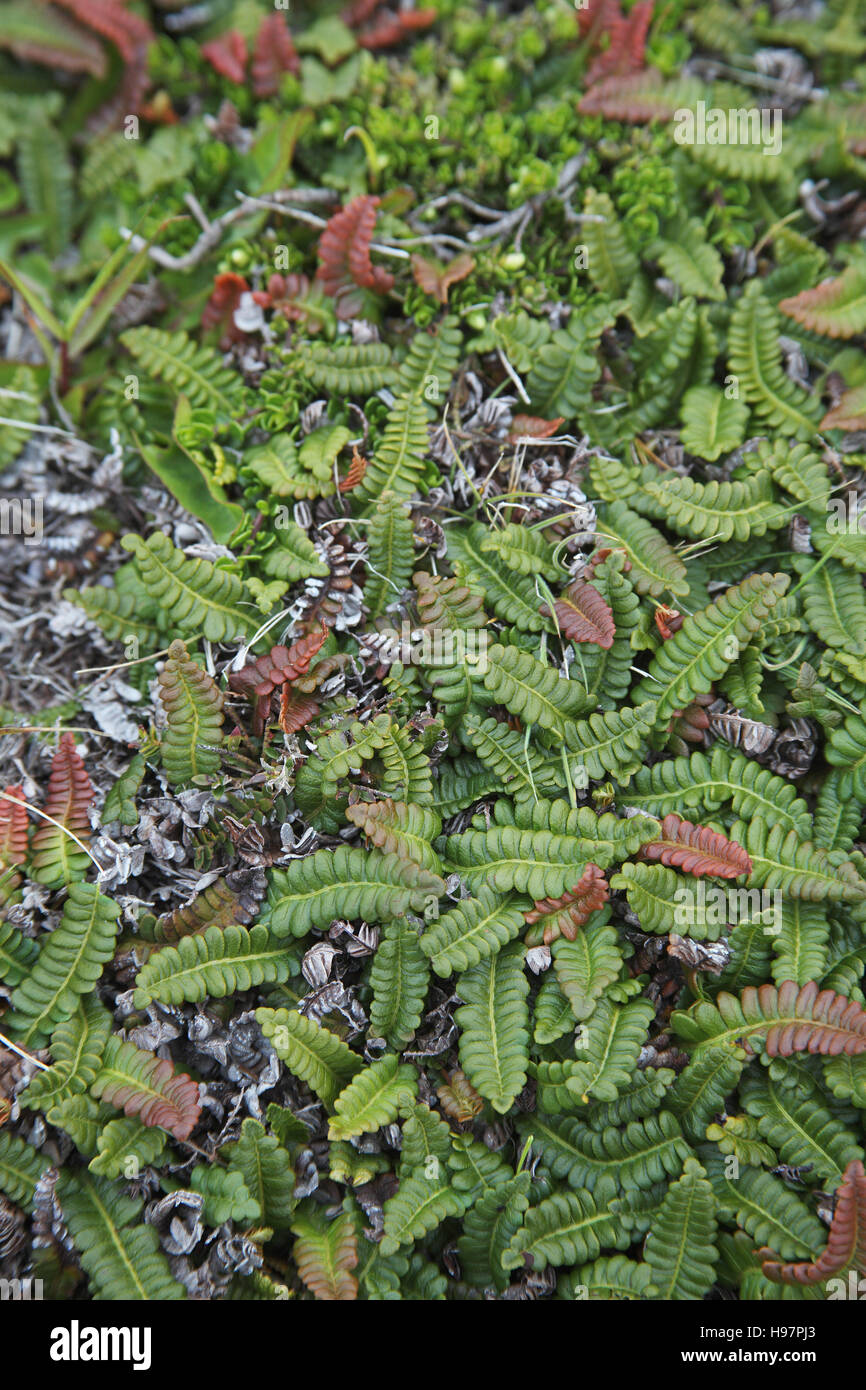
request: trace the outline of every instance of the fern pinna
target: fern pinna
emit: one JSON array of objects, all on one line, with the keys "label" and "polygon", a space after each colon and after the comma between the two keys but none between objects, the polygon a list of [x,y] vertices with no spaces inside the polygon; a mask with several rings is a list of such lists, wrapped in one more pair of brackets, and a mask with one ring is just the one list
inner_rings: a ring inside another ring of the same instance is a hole
[{"label": "fern pinna", "polygon": [[[5,218],[0,296],[12,360],[0,367],[2,522],[18,574],[4,612],[41,596],[7,631],[0,728],[0,1251],[14,1278],[37,1275],[53,1299],[708,1301],[832,1300],[866,1277],[866,541],[864,537],[866,49],[853,0],[797,6],[607,0],[467,6],[353,0],[325,16],[236,0],[210,5],[11,0],[0,8],[0,69],[22,66],[0,108]],[[46,508],[44,544],[15,527],[11,493],[32,474]],[[785,109],[784,156],[765,140],[770,95]],[[689,139],[710,110],[738,120],[715,140]]]}]

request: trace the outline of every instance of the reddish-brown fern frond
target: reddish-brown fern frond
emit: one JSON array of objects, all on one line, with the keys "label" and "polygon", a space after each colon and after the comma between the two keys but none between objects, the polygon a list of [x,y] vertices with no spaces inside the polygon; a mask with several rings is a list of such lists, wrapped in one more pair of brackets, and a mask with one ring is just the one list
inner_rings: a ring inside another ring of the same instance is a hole
[{"label": "reddish-brown fern frond", "polygon": [[626,17],[621,14],[612,15],[607,31],[610,41],[606,49],[596,55],[587,73],[587,85],[591,86],[600,79],[616,76],[626,76],[640,71],[644,66],[647,34],[652,17],[654,0],[640,0]]},{"label": "reddish-brown fern frond", "polygon": [[581,114],[594,114],[629,124],[644,124],[656,120],[667,121],[673,117],[677,103],[665,95],[663,79],[656,69],[650,69],[641,73],[603,78],[582,95],[578,103],[578,109]]},{"label": "reddish-brown fern frond", "polygon": [[344,1212],[328,1225],[321,1217],[315,1220],[305,1216],[297,1216],[292,1226],[295,1239],[292,1252],[299,1277],[318,1301],[355,1301],[358,1293],[357,1280],[351,1272],[357,1266],[359,1259],[356,1233],[351,1216]]},{"label": "reddish-brown fern frond", "polygon": [[679,611],[662,604],[655,612],[654,616],[657,629],[664,640],[669,640],[683,625],[685,619]]},{"label": "reddish-brown fern frond", "polygon": [[22,865],[27,856],[27,835],[28,819],[25,807],[16,803],[25,800],[23,786],[13,785],[6,788],[0,799],[0,869]]},{"label": "reddish-brown fern frond", "polygon": [[360,47],[370,50],[394,47],[405,40],[410,34],[430,27],[438,17],[437,11],[433,9],[418,10],[382,11],[371,24],[362,28],[358,35],[358,42]]},{"label": "reddish-brown fern frond", "polygon": [[201,1109],[198,1084],[188,1074],[176,1074],[172,1063],[138,1047],[114,1034],[107,1042],[101,1069],[92,1089],[95,1097],[110,1102],[130,1117],[138,1116],[145,1125],[162,1127],[179,1140],[187,1139],[197,1123]]},{"label": "reddish-brown fern frond", "polygon": [[[616,551],[612,548],[602,548],[595,551],[583,568],[582,577],[587,580],[591,580],[597,567]],[[621,550],[617,552],[624,556],[623,567],[623,573],[627,573],[631,568],[631,562],[628,558],[625,551]]]},{"label": "reddish-brown fern frond", "polygon": [[[615,625],[612,611],[598,590],[590,583],[578,577],[572,582],[555,603],[555,612],[560,631],[567,640],[580,643],[593,643],[606,650],[612,646],[615,634]],[[549,610],[545,607],[542,612],[546,614]]]},{"label": "reddish-brown fern frond", "polygon": [[232,343],[245,340],[246,335],[234,325],[234,313],[240,304],[241,296],[249,290],[248,282],[241,276],[231,271],[215,276],[213,289],[202,312],[201,325],[204,334],[219,328],[220,333],[219,344],[222,349],[230,347]]},{"label": "reddish-brown fern frond", "polygon": [[846,1167],[836,1198],[836,1204],[825,1251],[813,1262],[782,1263],[772,1251],[765,1249],[759,1251],[764,1275],[773,1282],[792,1285],[812,1285],[820,1283],[832,1276],[853,1269],[866,1276],[866,1171],[861,1160],[852,1160]]},{"label": "reddish-brown fern frond", "polygon": [[726,878],[734,878],[752,871],[752,862],[742,846],[707,827],[696,825],[670,812],[661,822],[661,834],[659,838],[643,844],[635,857],[645,862],[659,862],[668,867],[680,869],[695,876],[708,875]]},{"label": "reddish-brown fern frond", "polygon": [[338,486],[340,492],[345,493],[358,486],[363,479],[368,466],[368,460],[358,452],[357,446],[353,446],[353,454],[351,463],[345,477],[340,482]]},{"label": "reddish-brown fern frond", "polygon": [[260,98],[273,96],[278,90],[281,77],[287,72],[297,75],[300,71],[300,61],[283,13],[275,12],[263,20],[255,40],[252,59],[251,72],[254,95]]},{"label": "reddish-brown fern frond", "polygon": [[66,732],[60,735],[57,751],[53,758],[44,811],[56,824],[46,821],[35,831],[31,845],[31,873],[38,881],[53,884],[68,881],[71,869],[78,866],[81,854],[59,827],[69,830],[85,845],[89,843],[90,835],[89,809],[94,795],[93,788],[83,762],[76,750],[73,734]]},{"label": "reddish-brown fern frond", "polygon": [[528,437],[536,439],[548,438],[556,434],[565,421],[565,417],[558,417],[552,420],[524,414],[518,414],[512,417],[511,428],[507,437],[509,443],[513,443],[521,438]]},{"label": "reddish-brown fern frond", "polygon": [[[255,713],[254,728],[257,735],[262,733],[269,713],[272,694],[280,687],[289,687],[299,677],[306,673],[313,658],[327,640],[327,629],[323,626],[319,632],[300,639],[289,648],[282,645],[274,646],[271,650],[229,677],[231,689],[255,698]],[[289,710],[287,701],[280,717],[288,718]]]},{"label": "reddish-brown fern frond", "polygon": [[581,39],[588,40],[590,47],[594,48],[605,33],[609,32],[616,20],[622,17],[618,0],[587,0],[577,11],[578,28]]},{"label": "reddish-brown fern frond", "polygon": [[444,1073],[444,1083],[436,1089],[436,1093],[444,1113],[459,1123],[465,1123],[475,1118],[483,1108],[484,1102],[482,1098],[461,1069],[455,1068],[450,1075]]},{"label": "reddish-brown fern frond", "polygon": [[475,260],[469,253],[462,252],[444,266],[416,254],[411,257],[412,270],[416,283],[426,293],[437,299],[440,304],[445,305],[448,301],[448,291],[451,285],[459,282],[467,277],[475,267]]},{"label": "reddish-brown fern frond", "polygon": [[372,264],[370,250],[380,198],[372,195],[361,195],[330,218],[318,244],[320,265],[318,276],[326,293],[335,299],[337,316],[343,320],[359,315],[363,307],[362,288],[386,294],[392,287],[395,278],[388,272]]},{"label": "reddish-brown fern frond", "polygon": [[237,84],[241,84],[245,81],[247,60],[247,48],[243,36],[235,30],[231,30],[201,46],[201,53],[218,74]]},{"label": "reddish-brown fern frond", "polygon": [[95,113],[91,120],[92,125],[102,126],[114,116],[139,111],[150,82],[147,67],[148,47],[156,37],[148,22],[141,16],[124,8],[127,0],[53,0],[80,23],[107,40],[116,47],[124,62],[124,69],[120,87],[105,106]]},{"label": "reddish-brown fern frond", "polygon": [[523,916],[532,929],[525,935],[526,945],[533,946],[542,944],[549,945],[560,936],[572,941],[576,939],[579,928],[585,925],[593,913],[598,910],[608,901],[610,894],[609,885],[600,867],[590,862],[584,871],[578,883],[559,898],[536,901],[533,909]]},{"label": "reddish-brown fern frond", "polygon": [[118,49],[126,64],[132,64],[139,60],[141,52],[154,38],[154,33],[145,19],[125,8],[126,0],[52,0],[55,4],[71,13],[79,22],[108,40]]}]

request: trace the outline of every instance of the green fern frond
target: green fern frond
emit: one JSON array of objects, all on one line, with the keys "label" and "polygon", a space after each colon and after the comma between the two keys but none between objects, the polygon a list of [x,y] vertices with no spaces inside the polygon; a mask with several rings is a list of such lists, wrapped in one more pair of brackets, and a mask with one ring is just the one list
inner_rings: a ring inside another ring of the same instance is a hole
[{"label": "green fern frond", "polygon": [[276,1053],[294,1075],[307,1083],[326,1104],[330,1105],[346,1083],[362,1067],[362,1059],[355,1053],[336,1035],[295,1011],[261,1008],[256,1011],[256,1018],[264,1035],[271,1043]]},{"label": "green fern frond", "polygon": [[206,347],[197,346],[184,332],[170,333],[154,327],[137,327],[120,334],[120,341],[148,374],[167,383],[177,395],[183,394],[192,406],[208,408],[220,415],[230,417],[239,413],[243,406],[243,389],[241,376],[224,366],[218,354]]},{"label": "green fern frond", "polygon": [[121,544],[135,556],[136,564],[147,592],[168,618],[186,637],[204,636],[213,642],[229,642],[251,636],[257,630],[252,600],[244,607],[244,588],[236,574],[220,568],[201,558],[190,559],[174,546],[163,532],[154,532],[146,541],[134,534],[123,537]]},{"label": "green fern frond", "polygon": [[105,963],[113,956],[120,908],[91,883],[71,883],[68,888],[68,896],[60,925],[44,942],[31,974],[14,989],[11,997],[12,1013],[9,1020],[9,1031],[25,1046],[43,1046],[57,1025],[70,1018],[77,1008],[79,997],[90,993],[101,975]]},{"label": "green fern frond", "polygon": [[79,1253],[82,1266],[88,1276],[93,1297],[100,1300],[172,1300],[186,1298],[185,1288],[172,1277],[166,1257],[161,1250],[156,1229],[141,1220],[142,1202],[133,1200],[105,1179],[70,1174],[63,1179],[59,1195],[63,1213],[71,1238]]},{"label": "green fern frond", "polygon": [[185,1002],[201,1002],[209,997],[220,998],[265,983],[278,983],[287,979],[292,969],[292,959],[284,945],[274,942],[264,926],[256,925],[250,928],[232,924],[225,927],[210,926],[202,933],[181,938],[176,946],[167,946],[152,954],[137,976],[134,1000],[135,1008],[144,1009],[155,1000],[164,1005],[179,1005]]}]

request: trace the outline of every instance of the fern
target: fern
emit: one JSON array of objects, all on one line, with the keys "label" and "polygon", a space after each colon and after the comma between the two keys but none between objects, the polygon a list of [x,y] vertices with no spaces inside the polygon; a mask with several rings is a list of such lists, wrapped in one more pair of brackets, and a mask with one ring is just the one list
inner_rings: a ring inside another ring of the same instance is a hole
[{"label": "fern", "polygon": [[400,1064],[397,1055],[390,1054],[373,1063],[351,1081],[334,1101],[334,1115],[330,1118],[328,1134],[330,1139],[341,1140],[376,1131],[394,1120],[402,1107],[414,1101],[417,1088],[417,1071],[409,1064]]},{"label": "fern", "polygon": [[609,1210],[609,1202],[616,1190],[611,1183],[603,1182],[593,1194],[584,1191],[553,1195],[528,1211],[523,1225],[513,1238],[502,1259],[505,1269],[514,1269],[528,1263],[529,1267],[540,1271],[551,1265],[557,1266],[595,1259],[602,1248],[624,1249],[630,1242],[630,1236],[620,1228]]},{"label": "fern", "polygon": [[178,1005],[184,1002],[198,1002],[210,997],[218,998],[251,988],[264,982],[279,983],[287,978],[291,970],[291,958],[284,946],[274,944],[264,926],[254,926],[249,930],[241,926],[229,925],[224,928],[212,925],[202,933],[181,938],[176,947],[168,946],[152,955],[137,976],[134,1000],[136,1007],[143,1009],[155,1000],[164,1005]]},{"label": "fern", "polygon": [[529,1041],[527,998],[529,986],[523,970],[524,950],[518,944],[502,948],[495,956],[488,956],[459,977],[457,991],[464,1003],[454,1016],[461,1029],[460,1050],[461,1067],[477,1090],[499,1114],[506,1113],[525,1083]]},{"label": "fern", "polygon": [[488,668],[483,684],[497,702],[524,721],[561,734],[566,725],[566,721],[587,707],[586,695],[579,683],[562,679],[555,670],[515,647],[495,644],[487,652]]},{"label": "fern", "polygon": [[550,623],[541,616],[539,599],[531,576],[510,576],[506,581],[498,564],[481,548],[486,534],[485,528],[477,524],[463,530],[453,527],[448,530],[448,551],[452,564],[456,564],[482,584],[488,601],[498,617],[526,632],[539,632],[550,627]]},{"label": "fern", "polygon": [[718,994],[714,1004],[699,1003],[686,1013],[676,1013],[672,1021],[677,1032],[689,1042],[702,1049],[709,1045],[735,1045],[752,1054],[760,1048],[769,1056],[788,1056],[800,1051],[832,1056],[842,1052],[852,1055],[866,1051],[866,1014],[858,1004],[828,990],[820,991],[813,981],[800,988],[790,980],[778,988],[767,984],[757,989],[748,986],[739,999],[727,993]]},{"label": "fern", "polygon": [[742,1168],[736,1179],[730,1178],[722,1157],[715,1156],[706,1160],[705,1167],[722,1216],[729,1217],[757,1243],[768,1243],[785,1258],[808,1255],[821,1248],[825,1229],[803,1200],[783,1184],[780,1179],[753,1168]]},{"label": "fern", "polygon": [[104,965],[114,954],[119,907],[93,885],[72,883],[69,887],[67,900],[60,925],[43,944],[31,974],[14,989],[11,997],[12,1011],[10,1027],[16,1037],[26,1046],[42,1046],[57,1025],[72,1017],[78,1005],[79,996],[90,994],[100,976]]},{"label": "fern", "polygon": [[52,1066],[34,1076],[20,1098],[22,1104],[34,1109],[46,1111],[53,1105],[86,1090],[99,1072],[103,1053],[111,1028],[111,1016],[94,994],[80,1000],[72,1016],[55,1027],[51,1034],[50,1045]]},{"label": "fern", "polygon": [[394,1254],[403,1245],[410,1245],[438,1227],[446,1218],[461,1216],[469,1204],[465,1196],[443,1181],[439,1183],[421,1176],[402,1179],[397,1193],[384,1203],[384,1235],[379,1248],[383,1256]]},{"label": "fern", "polygon": [[835,1184],[840,1180],[847,1164],[863,1158],[863,1151],[852,1135],[821,1102],[814,1089],[810,1094],[803,1089],[777,1083],[769,1076],[752,1074],[745,1078],[740,1089],[740,1095],[745,1111],[756,1118],[760,1134],[774,1147],[782,1161],[793,1166],[809,1165],[816,1175]]},{"label": "fern", "polygon": [[562,937],[554,942],[552,947],[553,965],[561,990],[568,1001],[575,1019],[582,1020],[591,1017],[603,992],[618,976],[623,961],[615,930],[606,923],[608,908],[604,914],[599,914],[572,942]]},{"label": "fern", "polygon": [[59,737],[57,751],[53,759],[44,810],[48,820],[42,821],[34,833],[30,847],[30,876],[49,887],[55,888],[82,876],[90,861],[85,849],[90,837],[89,807],[94,792],[82,759],[76,750],[73,734],[63,732]]},{"label": "fern", "polygon": [[658,1213],[654,1218],[646,1243],[644,1255],[658,1299],[701,1300],[713,1284],[718,1250],[714,1242],[717,1227],[712,1189],[699,1162],[687,1157],[683,1176],[669,1187]]},{"label": "fern", "polygon": [[192,406],[211,409],[220,417],[230,417],[239,413],[243,404],[243,392],[238,375],[224,367],[219,357],[210,349],[198,346],[183,332],[169,333],[154,327],[137,327],[120,334],[120,341],[148,374],[167,383],[177,395],[183,394]]},{"label": "fern", "polygon": [[495,953],[519,934],[524,924],[523,915],[510,898],[482,886],[474,897],[465,900],[439,918],[421,936],[419,944],[437,974],[445,977],[456,971],[466,971],[487,956]]},{"label": "fern", "polygon": [[646,491],[658,503],[667,524],[683,534],[699,538],[726,541],[731,539],[742,540],[761,536],[768,530],[778,529],[787,522],[787,511],[774,502],[772,483],[769,473],[760,471],[744,481],[697,483],[690,478],[675,477],[647,484]]},{"label": "fern", "polygon": [[826,752],[827,762],[839,769],[837,793],[840,798],[854,798],[861,806],[866,805],[866,715],[861,707],[860,715],[847,715],[841,726],[830,733]]},{"label": "fern", "polygon": [[95,1099],[103,1099],[122,1109],[128,1117],[139,1116],[145,1125],[157,1125],[182,1140],[188,1138],[197,1123],[201,1109],[197,1084],[186,1074],[176,1074],[171,1063],[137,1047],[113,1033],[107,1041],[98,1074],[90,1089]]},{"label": "fern", "polygon": [[458,1242],[464,1277],[470,1286],[478,1288],[492,1287],[502,1291],[508,1286],[509,1276],[502,1266],[502,1257],[522,1224],[529,1204],[528,1192],[529,1174],[523,1173],[482,1193],[465,1216],[462,1234]]},{"label": "fern", "polygon": [[801,843],[794,831],[785,832],[784,826],[774,826],[770,831],[760,819],[749,822],[735,822],[730,833],[743,846],[753,864],[748,885],[768,890],[780,890],[788,896],[807,901],[861,902],[866,896],[866,881],[858,874],[855,866],[840,851],[826,851],[815,847],[809,842]]},{"label": "fern", "polygon": [[141,1203],[133,1200],[103,1178],[78,1177],[65,1181],[60,1193],[63,1215],[89,1281],[94,1298],[116,1300],[174,1300],[186,1297],[185,1288],[172,1277],[167,1259],[160,1248],[156,1229],[141,1222]]},{"label": "fern", "polygon": [[682,442],[689,452],[704,460],[711,462],[739,447],[743,442],[748,419],[748,407],[736,398],[730,398],[714,386],[694,386],[685,392],[681,401]]},{"label": "fern", "polygon": [[777,341],[779,330],[777,313],[762,294],[760,282],[755,280],[748,285],[732,314],[729,331],[729,369],[738,381],[740,390],[764,425],[789,432],[798,439],[811,437],[815,433],[819,411],[805,392],[787,377],[781,364],[781,354]]},{"label": "fern", "polygon": [[289,1226],[295,1206],[294,1190],[294,1176],[290,1156],[274,1135],[267,1134],[263,1125],[255,1118],[245,1118],[241,1127],[240,1139],[223,1147],[220,1154],[229,1160],[229,1173],[239,1172],[246,1188],[267,1226],[281,1230]]},{"label": "fern", "polygon": [[10,989],[19,984],[30,975],[39,952],[38,944],[30,938],[24,936],[20,929],[9,922],[1,922],[0,927],[0,977],[6,987]]},{"label": "fern", "polygon": [[161,741],[161,759],[172,785],[181,785],[214,774],[220,765],[219,745],[222,741],[223,697],[212,677],[190,658],[183,643],[177,640],[170,645],[167,659],[159,676],[160,694],[167,721],[167,729]]},{"label": "fern", "polygon": [[387,494],[378,501],[368,529],[369,567],[370,572],[364,591],[365,603],[371,619],[381,616],[388,605],[396,601],[412,575],[414,557],[412,527],[406,507],[392,494]]},{"label": "fern", "polygon": [[303,936],[313,928],[326,926],[337,917],[362,917],[369,921],[400,917],[408,910],[423,912],[431,900],[439,899],[444,890],[442,879],[412,861],[395,855],[340,846],[334,851],[322,849],[305,859],[297,860],[286,870],[273,870],[268,900],[267,924],[275,936]]},{"label": "fern", "polygon": [[56,257],[68,246],[73,220],[73,172],[62,136],[46,122],[35,122],[24,130],[19,141],[18,174],[29,211],[39,220],[49,256]]},{"label": "fern", "polygon": [[724,300],[725,296],[721,283],[724,267],[723,262],[716,249],[707,240],[703,225],[698,218],[679,221],[665,228],[665,235],[657,239],[649,249],[649,254],[658,261],[667,276],[677,284],[685,294],[717,301]]},{"label": "fern", "polygon": [[303,351],[297,354],[297,365],[315,389],[325,391],[330,395],[347,396],[353,394],[366,397],[383,388],[394,386],[398,369],[393,365],[389,348],[385,343],[372,343],[353,345],[338,343],[304,342]]},{"label": "fern", "polygon": [[616,501],[601,510],[598,534],[606,546],[624,550],[632,568],[632,581],[638,593],[658,597],[666,591],[677,597],[688,593],[687,570],[662,534],[647,521],[622,502]]},{"label": "fern", "polygon": [[360,1069],[361,1060],[338,1036],[292,1010],[263,1008],[256,1011],[256,1017],[264,1035],[271,1043],[276,1053],[294,1075],[307,1083],[326,1104],[330,1105],[345,1083]]},{"label": "fern", "polygon": [[866,266],[856,263],[848,266],[837,278],[828,280],[812,289],[806,290],[793,297],[782,300],[779,305],[781,311],[811,331],[832,338],[850,338],[863,332],[866,327]]},{"label": "fern", "polygon": [[318,1301],[353,1301],[357,1296],[357,1281],[352,1272],[358,1264],[358,1256],[355,1231],[350,1215],[343,1213],[330,1223],[324,1223],[321,1218],[299,1214],[292,1223],[291,1229],[294,1236],[293,1255],[300,1277]]},{"label": "fern", "polygon": [[706,692],[713,681],[719,678],[751,638],[760,631],[762,624],[787,588],[790,580],[784,575],[756,574],[729,589],[698,615],[687,617],[681,629],[663,644],[650,663],[648,677],[638,685],[634,697],[656,701],[655,721],[660,723],[687,704],[697,694]]},{"label": "fern", "polygon": [[588,217],[601,220],[588,220],[581,229],[587,249],[587,269],[594,286],[613,298],[621,298],[626,292],[638,269],[637,257],[629,245],[623,228],[616,216],[612,201],[606,194],[590,189],[585,197],[584,212]]},{"label": "fern", "polygon": [[539,1118],[532,1126],[533,1140],[539,1146],[544,1162],[554,1176],[564,1178],[572,1188],[594,1192],[601,1186],[615,1183],[622,1190],[650,1188],[654,1183],[679,1173],[690,1152],[678,1122],[672,1114],[664,1110],[642,1121],[633,1121],[622,1130],[611,1127],[596,1131],[580,1119],[568,1117]]},{"label": "fern", "polygon": [[592,388],[601,374],[601,364],[596,349],[601,335],[614,321],[619,305],[594,305],[582,311],[573,310],[567,328],[556,330],[549,341],[539,348],[527,385],[532,404],[544,417],[563,416],[568,419],[581,417],[591,401]]},{"label": "fern", "polygon": [[851,1266],[862,1274],[866,1266],[866,1174],[861,1160],[855,1160],[848,1164],[840,1187],[826,1248],[814,1262],[803,1262],[792,1265],[780,1265],[772,1255],[761,1263],[763,1272],[771,1280],[789,1284],[814,1284]]},{"label": "fern", "polygon": [[120,543],[135,556],[136,565],[147,592],[185,636],[203,635],[213,642],[231,641],[250,636],[256,630],[251,601],[248,609],[244,607],[244,589],[237,576],[202,559],[188,559],[160,532],[155,532],[145,541],[136,535],[126,535]]},{"label": "fern", "polygon": [[373,998],[370,1014],[370,1023],[374,1036],[384,1038],[389,1047],[401,1048],[412,1038],[420,1023],[428,990],[429,966],[423,951],[423,942],[412,926],[401,921],[385,923],[370,975]]},{"label": "fern", "polygon": [[31,1145],[9,1132],[0,1130],[0,1191],[10,1202],[23,1206],[26,1211],[31,1211],[36,1187],[47,1164],[45,1158]]},{"label": "fern", "polygon": [[111,1179],[137,1173],[142,1167],[155,1163],[162,1155],[165,1145],[165,1134],[153,1128],[148,1128],[137,1118],[111,1120],[101,1129],[97,1141],[97,1153],[88,1166],[89,1171],[101,1177]]}]

